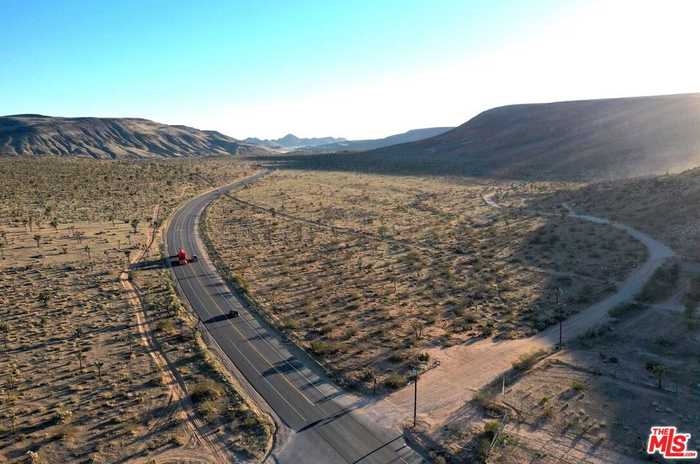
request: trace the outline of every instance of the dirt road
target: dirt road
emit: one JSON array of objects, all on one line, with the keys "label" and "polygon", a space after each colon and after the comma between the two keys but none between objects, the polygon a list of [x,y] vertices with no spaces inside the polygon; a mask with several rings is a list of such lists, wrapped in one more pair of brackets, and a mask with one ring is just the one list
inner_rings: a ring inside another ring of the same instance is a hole
[{"label": "dirt road", "polygon": [[[515,340],[499,340],[487,339],[446,349],[434,349],[429,351],[431,359],[440,360],[440,366],[426,373],[420,378],[418,392],[418,414],[420,419],[432,427],[448,421],[451,416],[482,387],[504,375],[521,355],[542,349],[547,350],[555,348],[559,341],[559,326],[556,325],[530,338]],[[608,311],[622,303],[632,300],[639,292],[654,272],[665,260],[673,255],[672,250],[664,244],[641,232],[626,225],[612,222],[606,219],[577,213],[567,206],[570,219],[606,224],[625,231],[633,238],[641,242],[648,249],[648,259],[622,283],[617,292],[566,320],[563,324],[563,339],[565,343],[608,321]],[[363,408],[362,412],[373,420],[387,427],[397,427],[412,415],[414,390],[411,385]],[[483,201],[494,207],[500,207],[491,197],[485,196]]]}]

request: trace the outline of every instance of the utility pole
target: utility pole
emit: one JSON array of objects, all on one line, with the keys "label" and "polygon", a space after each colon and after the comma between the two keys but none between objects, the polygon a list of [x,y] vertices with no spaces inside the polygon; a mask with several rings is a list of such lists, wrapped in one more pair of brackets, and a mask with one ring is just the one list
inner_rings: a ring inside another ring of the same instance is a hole
[{"label": "utility pole", "polygon": [[419,376],[418,369],[414,368],[413,370],[414,378],[414,401],[413,422],[413,428],[417,427],[416,426],[417,418],[417,392],[418,380]]},{"label": "utility pole", "polygon": [[557,307],[558,316],[559,324],[559,343],[557,349],[561,350],[563,343],[563,313],[562,308],[560,304],[560,295],[564,295],[562,290],[559,286],[555,294],[555,303]]},{"label": "utility pole", "polygon": [[559,320],[559,340],[558,349],[561,350],[562,346],[562,338],[563,332],[561,315],[560,313]]}]

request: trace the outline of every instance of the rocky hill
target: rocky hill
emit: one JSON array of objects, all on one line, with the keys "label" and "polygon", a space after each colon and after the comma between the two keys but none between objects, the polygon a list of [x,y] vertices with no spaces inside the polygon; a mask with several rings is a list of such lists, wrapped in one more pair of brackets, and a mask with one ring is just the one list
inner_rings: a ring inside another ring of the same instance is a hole
[{"label": "rocky hill", "polygon": [[286,157],[280,156],[280,164],[310,169],[343,170],[397,174],[477,176],[522,179],[584,180],[621,178],[681,171],[700,164],[700,94],[679,95],[517,105],[494,108],[482,113],[456,128],[437,136],[415,142],[396,145],[356,154],[345,154]]},{"label": "rocky hill", "polygon": [[313,147],[345,141],[343,138],[325,137],[309,138],[301,138],[292,134],[288,134],[283,137],[276,139],[261,139],[252,137],[244,139],[244,142],[254,145],[262,146],[270,149],[287,150],[301,149]]},{"label": "rocky hill", "polygon": [[0,117],[0,156],[69,156],[90,157],[100,159],[130,159],[162,157],[163,158],[222,155],[249,155],[264,154],[267,150],[240,141],[215,131],[205,131],[183,126],[166,125],[144,119],[132,118],[67,118],[25,114]]},{"label": "rocky hill", "polygon": [[406,132],[378,139],[352,140],[346,140],[329,143],[316,146],[311,151],[322,153],[328,153],[342,151],[364,151],[376,149],[393,145],[416,141],[436,136],[449,131],[452,127],[435,127],[431,128],[414,129]]}]

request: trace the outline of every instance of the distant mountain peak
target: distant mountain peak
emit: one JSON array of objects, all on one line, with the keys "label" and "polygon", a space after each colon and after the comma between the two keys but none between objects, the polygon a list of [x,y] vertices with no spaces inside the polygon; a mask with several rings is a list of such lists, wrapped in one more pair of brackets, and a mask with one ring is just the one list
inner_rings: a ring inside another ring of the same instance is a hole
[{"label": "distant mountain peak", "polygon": [[344,141],[346,139],[330,137],[306,138],[301,138],[291,133],[289,133],[282,137],[277,139],[261,139],[253,137],[246,138],[244,142],[269,148],[290,150],[304,148],[313,147],[326,144]]},{"label": "distant mountain peak", "polygon": [[328,153],[340,151],[366,151],[399,144],[417,141],[426,139],[440,135],[452,129],[452,127],[434,127],[430,128],[412,129],[400,134],[393,135],[379,139],[353,140],[342,140],[309,148],[306,150],[318,153]]},{"label": "distant mountain peak", "polygon": [[298,137],[293,134],[290,133],[277,140],[278,143],[297,143],[301,140]]}]

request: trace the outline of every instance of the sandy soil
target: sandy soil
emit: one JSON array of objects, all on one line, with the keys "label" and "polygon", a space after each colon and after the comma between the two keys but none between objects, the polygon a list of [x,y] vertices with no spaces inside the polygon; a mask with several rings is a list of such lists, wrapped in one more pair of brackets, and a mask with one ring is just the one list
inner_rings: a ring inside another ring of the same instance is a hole
[{"label": "sandy soil", "polygon": [[[508,383],[508,375],[513,376],[512,367],[522,358],[539,351],[549,352],[559,344],[559,328],[555,326],[530,339],[501,341],[483,340],[472,344],[431,351],[431,358],[440,360],[440,366],[425,373],[420,380],[420,391],[419,416],[425,428],[436,433],[458,420],[465,412],[461,409],[473,407],[464,404],[472,399],[485,387],[505,375]],[[668,247],[648,236],[625,225],[609,222],[604,219],[570,212],[570,220],[583,220],[606,224],[623,230],[629,234],[631,240],[638,240],[648,248],[648,260],[633,272],[615,294],[581,312],[564,322],[562,326],[564,346],[572,343],[610,320],[607,312],[623,303],[633,299],[658,267],[674,254]],[[392,394],[365,409],[367,414],[376,420],[389,425],[403,424],[412,412],[414,388],[409,387]],[[585,455],[592,462],[610,462],[606,454],[609,450],[593,453],[588,445],[572,446],[569,440],[563,440],[568,456],[574,462]],[[510,433],[527,439],[527,434],[519,429]],[[493,206],[498,206],[489,196],[488,201]]]},{"label": "sandy soil", "polygon": [[[352,387],[372,391],[402,387],[414,366],[430,366],[432,354],[443,347],[468,344],[494,334],[498,339],[519,338],[536,333],[556,322],[558,311],[571,315],[610,293],[644,255],[644,248],[621,231],[583,221],[567,222],[560,218],[543,218],[527,213],[495,210],[482,202],[483,185],[431,179],[339,174],[279,173],[237,194],[237,201],[221,200],[213,205],[207,216],[211,239],[233,275],[292,338],[312,352]],[[561,305],[556,304],[557,287],[566,289]],[[547,243],[550,254],[538,252]]]},{"label": "sandy soil", "polygon": [[[172,462],[198,455],[198,462],[224,462],[223,454],[242,462],[255,460],[267,445],[266,429],[216,369],[200,339],[189,337],[193,330],[171,312],[177,301],[162,268],[132,274],[145,303],[145,312],[134,312],[137,299],[122,287],[131,285],[119,275],[128,262],[139,259],[140,251],[148,240],[149,223],[160,216],[152,209],[159,199],[166,199],[160,214],[167,214],[179,201],[209,187],[209,181],[220,182],[246,174],[246,168],[213,160],[201,163],[175,162],[133,164],[54,160],[0,161],[3,204],[0,210],[0,340],[3,345],[0,364],[0,461],[24,462],[32,451],[41,462],[147,462],[154,457],[159,462]],[[92,177],[96,181],[78,189],[73,181]],[[222,452],[211,452],[205,443],[214,441]],[[116,203],[113,191],[128,196]],[[170,181],[184,175],[182,183]],[[151,262],[157,255],[146,256]]]}]

